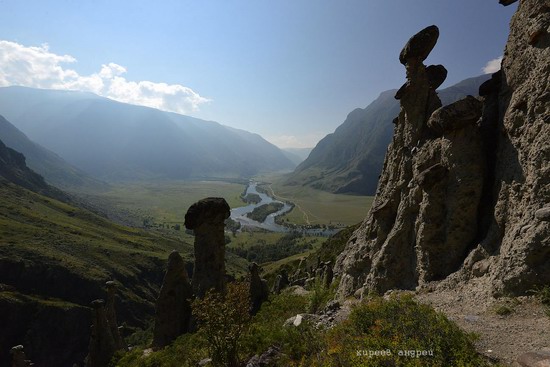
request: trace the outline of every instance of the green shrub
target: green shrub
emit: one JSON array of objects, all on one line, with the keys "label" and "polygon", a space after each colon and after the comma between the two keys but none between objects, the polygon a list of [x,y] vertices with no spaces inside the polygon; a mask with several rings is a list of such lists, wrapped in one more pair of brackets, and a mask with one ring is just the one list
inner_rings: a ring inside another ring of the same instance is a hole
[{"label": "green shrub", "polygon": [[289,318],[298,314],[306,312],[308,301],[305,296],[300,296],[287,292],[283,292],[279,295],[270,296],[269,301],[264,303],[257,314],[253,317],[251,325],[247,333],[243,339],[243,348],[249,355],[260,354],[267,350],[270,346],[275,345],[283,347],[290,344],[288,332],[287,328],[283,328],[284,322]]},{"label": "green shrub", "polygon": [[199,332],[194,334],[184,334],[177,339],[170,345],[161,350],[151,353],[146,356],[144,354],[144,348],[136,348],[129,352],[119,356],[120,360],[114,364],[118,367],[196,367],[201,360],[209,356],[208,345],[203,336]]},{"label": "green shrub", "polygon": [[488,365],[485,361],[475,350],[473,344],[475,337],[462,331],[442,314],[425,305],[415,302],[411,296],[401,296],[386,300],[376,297],[354,309],[347,320],[329,331],[326,337],[325,353],[321,357],[307,362],[309,366],[414,366],[479,367]]},{"label": "green shrub", "polygon": [[241,339],[248,327],[250,318],[249,311],[250,304],[249,285],[243,282],[236,282],[228,284],[226,294],[222,294],[212,291],[207,292],[203,299],[196,299],[192,304],[192,311],[199,324],[199,331],[204,337],[208,344],[211,355],[212,361],[215,366],[236,367],[240,365],[239,356],[239,351]]},{"label": "green shrub", "polygon": [[545,285],[547,286],[538,287],[535,289],[531,291],[531,292],[535,294],[536,298],[545,306],[545,311],[547,316],[550,317],[550,285]]},{"label": "green shrub", "polygon": [[337,282],[333,282],[328,288],[326,287],[321,279],[316,279],[310,294],[309,296],[308,313],[316,313],[322,310],[330,300],[334,299],[335,293],[336,295]]}]

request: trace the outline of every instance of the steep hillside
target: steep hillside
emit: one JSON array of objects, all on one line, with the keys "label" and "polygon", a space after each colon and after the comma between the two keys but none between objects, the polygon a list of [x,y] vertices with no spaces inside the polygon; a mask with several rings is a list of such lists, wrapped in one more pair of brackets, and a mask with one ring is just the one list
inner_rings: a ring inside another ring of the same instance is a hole
[{"label": "steep hillside", "polygon": [[0,112],[31,139],[56,153],[68,162],[97,178],[114,181],[147,178],[170,178],[179,179],[203,177],[246,177],[262,172],[293,169],[294,165],[279,149],[256,134],[224,126],[217,123],[143,107],[121,103],[87,93],[64,91],[42,90],[18,87],[0,88]]},{"label": "steep hillside", "polygon": [[[190,265],[192,260],[193,246],[174,235],[161,235],[118,225],[86,210],[55,199],[51,195],[64,199],[62,192],[47,185],[42,177],[26,167],[24,156],[0,143],[0,322],[3,331],[0,336],[0,365],[8,365],[9,350],[13,345],[24,344],[29,358],[43,366],[72,366],[74,362],[81,363],[86,353],[90,329],[90,301],[105,297],[104,283],[108,280],[116,280],[121,286],[117,309],[121,321],[131,326],[143,326],[148,317],[154,313],[154,304],[163,275],[164,264],[169,253],[176,248]],[[233,272],[245,272],[246,261],[229,254],[228,267]]]},{"label": "steep hillside", "polygon": [[0,116],[0,139],[9,147],[21,153],[25,156],[28,167],[43,176],[47,182],[57,187],[64,189],[75,189],[100,188],[105,187],[105,184],[92,178],[77,168],[69,164],[60,157],[51,151],[33,142],[24,134],[2,116]]},{"label": "steep hillside", "polygon": [[69,199],[64,193],[57,189],[48,185],[45,181],[44,178],[27,167],[25,156],[19,152],[6,146],[1,139],[0,142],[0,178],[2,178],[6,181],[11,182],[35,192],[39,193],[65,201]]},{"label": "steep hillside", "polygon": [[438,281],[442,290],[470,283],[477,291],[496,296],[525,294],[537,287],[550,284],[550,124],[549,64],[550,54],[550,1],[522,0],[511,22],[511,29],[502,64],[502,69],[480,87],[480,99],[468,97],[444,107],[435,92],[433,80],[438,79],[433,68],[426,67],[423,62],[436,43],[439,32],[436,26],[427,27],[412,38],[401,52],[400,60],[407,70],[407,81],[399,92],[401,108],[392,142],[388,149],[376,197],[368,216],[352,236],[337,261],[334,271],[341,276],[338,293],[343,297],[360,289],[382,293],[390,289],[418,289]]},{"label": "steep hillside", "polygon": [[[399,113],[399,102],[394,98],[396,90],[384,91],[373,103],[364,109],[356,109],[349,114],[343,124],[338,127],[334,133],[328,135],[319,142],[306,160],[299,165],[286,181],[290,185],[308,185],[315,188],[336,193],[349,193],[367,195],[374,195],[382,168],[385,154],[393,134],[394,126],[392,122]],[[477,95],[479,86],[488,79],[488,74],[468,79],[438,92],[444,105],[451,103],[467,95]]]}]

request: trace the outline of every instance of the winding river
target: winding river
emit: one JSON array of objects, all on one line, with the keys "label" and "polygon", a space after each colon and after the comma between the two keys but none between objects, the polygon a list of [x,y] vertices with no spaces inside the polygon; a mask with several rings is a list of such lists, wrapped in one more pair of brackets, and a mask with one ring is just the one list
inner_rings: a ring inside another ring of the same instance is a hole
[{"label": "winding river", "polygon": [[[244,227],[253,227],[275,232],[285,232],[298,231],[310,235],[329,236],[339,231],[335,229],[305,228],[299,229],[289,228],[275,223],[275,218],[290,211],[293,206],[281,201],[275,200],[266,194],[257,191],[258,182],[251,181],[247,188],[244,196],[251,194],[256,194],[260,196],[261,201],[255,204],[251,204],[241,207],[235,208],[231,210],[231,218],[239,223]],[[268,204],[274,202],[283,204],[283,207],[278,211],[267,216],[264,222],[257,222],[246,216],[256,208],[262,205]]]}]

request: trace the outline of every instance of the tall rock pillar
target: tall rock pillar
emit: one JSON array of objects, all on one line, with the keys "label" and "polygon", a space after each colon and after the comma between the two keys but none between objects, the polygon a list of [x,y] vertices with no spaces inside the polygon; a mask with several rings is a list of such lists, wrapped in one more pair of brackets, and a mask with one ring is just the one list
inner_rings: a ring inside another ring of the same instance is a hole
[{"label": "tall rock pillar", "polygon": [[195,236],[194,247],[195,263],[192,281],[192,285],[195,296],[202,297],[208,290],[212,289],[222,292],[225,288],[225,253],[224,222],[230,215],[230,208],[225,199],[221,198],[210,197],[201,200],[192,205],[188,210],[185,216],[185,227],[194,231]]}]

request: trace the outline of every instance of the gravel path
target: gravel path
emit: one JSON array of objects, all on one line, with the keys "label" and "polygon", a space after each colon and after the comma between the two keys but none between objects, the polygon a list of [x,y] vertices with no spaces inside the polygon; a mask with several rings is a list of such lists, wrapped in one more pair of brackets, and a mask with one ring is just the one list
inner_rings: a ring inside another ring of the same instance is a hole
[{"label": "gravel path", "polygon": [[[546,315],[544,307],[533,297],[503,298],[495,299],[488,294],[486,286],[482,280],[476,281],[474,280],[465,285],[461,285],[454,288],[444,287],[432,287],[436,290],[427,290],[419,292],[416,297],[419,301],[427,304],[444,313],[466,331],[475,333],[481,336],[476,346],[480,352],[492,359],[511,366],[518,356],[526,352],[550,347],[550,317]],[[503,315],[497,314],[497,309],[504,310],[511,310],[511,314]]]}]

